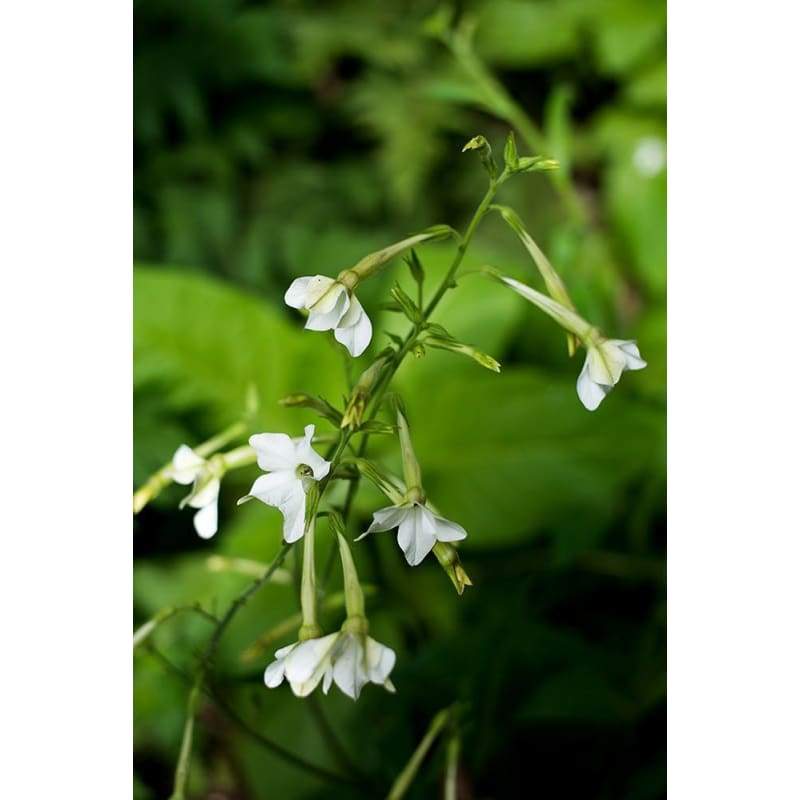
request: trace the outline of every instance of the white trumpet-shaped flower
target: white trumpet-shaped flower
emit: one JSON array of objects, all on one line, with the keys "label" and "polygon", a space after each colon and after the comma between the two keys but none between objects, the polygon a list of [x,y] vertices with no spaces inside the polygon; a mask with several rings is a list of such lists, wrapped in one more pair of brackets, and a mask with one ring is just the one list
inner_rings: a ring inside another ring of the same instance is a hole
[{"label": "white trumpet-shaped flower", "polygon": [[293,439],[282,433],[262,433],[250,437],[249,442],[256,452],[259,467],[269,473],[257,478],[247,496],[240,499],[240,503],[253,497],[270,506],[278,508],[284,516],[283,535],[285,541],[289,543],[296,541],[303,537],[306,502],[306,489],[310,482],[322,480],[328,473],[331,465],[311,448],[315,425],[307,425],[304,437]]},{"label": "white trumpet-shaped flower", "polygon": [[450,542],[466,539],[467,533],[463,527],[434,513],[421,502],[413,501],[387,507],[374,512],[373,521],[367,531],[354,541],[358,541],[371,533],[386,531],[398,528],[397,542],[403,551],[409,565],[417,566],[433,548],[437,541]]},{"label": "white trumpet-shaped flower", "polygon": [[516,280],[490,270],[492,275],[538,307],[567,330],[575,334],[583,343],[587,350],[586,360],[577,381],[577,393],[584,406],[591,411],[596,410],[604,398],[619,381],[623,372],[627,370],[639,370],[648,366],[641,357],[636,342],[631,340],[606,339],[592,326],[575,312],[555,300]]},{"label": "white trumpet-shaped flower", "polygon": [[318,275],[296,278],[285,293],[285,303],[294,309],[306,309],[309,313],[305,328],[309,330],[320,331],[334,330],[335,339],[345,346],[353,357],[360,356],[370,343],[372,335],[372,326],[369,318],[355,295],[344,283],[326,276]]},{"label": "white trumpet-shaped flower", "polygon": [[608,340],[598,336],[594,342],[587,342],[587,356],[577,382],[577,392],[581,401],[588,410],[592,411],[597,409],[602,401],[619,380],[625,370],[639,370],[648,366],[641,357],[636,342],[628,340]]},{"label": "white trumpet-shaped flower", "polygon": [[364,633],[343,631],[289,645],[276,651],[275,660],[265,669],[264,682],[270,688],[278,687],[285,677],[295,695],[302,697],[307,696],[322,682],[322,691],[327,694],[333,682],[340,690],[354,700],[358,698],[363,687],[369,682],[384,686],[389,691],[395,691],[389,677],[397,657],[392,649],[381,644]]},{"label": "white trumpet-shaped flower", "polygon": [[200,456],[191,448],[184,444],[180,446],[174,455],[169,475],[176,482],[183,485],[194,484],[192,491],[182,503],[198,510],[193,519],[195,529],[199,536],[205,539],[213,537],[218,528],[218,498],[221,484],[220,477],[211,467],[209,461]]}]

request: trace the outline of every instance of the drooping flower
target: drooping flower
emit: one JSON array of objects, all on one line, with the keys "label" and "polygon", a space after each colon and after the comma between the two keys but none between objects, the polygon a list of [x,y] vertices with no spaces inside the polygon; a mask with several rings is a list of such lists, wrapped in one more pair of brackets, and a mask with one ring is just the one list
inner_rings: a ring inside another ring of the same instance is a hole
[{"label": "drooping flower", "polygon": [[467,533],[463,527],[432,512],[422,500],[409,500],[400,504],[387,507],[374,512],[373,521],[368,530],[354,541],[358,541],[371,533],[386,531],[398,528],[397,542],[403,551],[409,565],[417,566],[433,548],[437,541],[450,542],[466,539]]},{"label": "drooping flower", "polygon": [[587,356],[577,382],[577,393],[584,406],[591,411],[597,409],[602,401],[620,379],[622,373],[627,370],[640,370],[648,365],[641,357],[636,342],[631,340],[604,339],[598,335],[593,342],[587,343]]},{"label": "drooping flower", "polygon": [[641,357],[636,342],[632,340],[607,339],[585,320],[572,310],[521,282],[487,269],[491,275],[537,306],[567,330],[575,334],[587,348],[587,356],[577,382],[577,393],[584,406],[591,411],[596,410],[604,398],[619,381],[623,372],[627,370],[639,370],[648,366]]},{"label": "drooping flower", "polygon": [[320,275],[296,278],[285,293],[285,301],[291,308],[306,309],[309,313],[305,328],[309,330],[320,331],[334,330],[335,339],[345,346],[353,357],[360,356],[370,343],[372,335],[371,321],[353,291],[343,281]]},{"label": "drooping flower", "polygon": [[296,541],[303,537],[306,503],[306,491],[311,482],[321,480],[328,474],[331,464],[314,451],[311,445],[315,429],[315,425],[309,425],[304,428],[305,436],[293,439],[282,433],[262,433],[250,437],[249,442],[256,452],[259,467],[269,473],[257,478],[247,496],[240,499],[239,503],[254,497],[267,505],[278,508],[284,516],[283,535],[285,541],[289,543]]},{"label": "drooping flower", "polygon": [[212,463],[199,455],[191,448],[184,444],[178,448],[173,457],[170,477],[176,482],[183,485],[193,484],[193,489],[181,504],[197,509],[193,519],[195,529],[199,536],[205,539],[213,537],[218,528],[218,500],[221,474],[215,469]]},{"label": "drooping flower", "polygon": [[332,677],[331,652],[339,636],[339,632],[322,637],[310,639],[303,642],[297,642],[275,651],[275,660],[266,667],[263,680],[268,688],[276,688],[285,678],[296,696],[303,697],[311,693],[325,676],[325,686],[329,688]]},{"label": "drooping flower", "polygon": [[289,645],[276,651],[275,660],[265,669],[264,682],[270,688],[276,688],[285,678],[296,696],[303,697],[309,695],[322,681],[322,690],[326,695],[334,682],[343,693],[356,700],[364,686],[369,682],[384,686],[389,691],[395,691],[389,676],[395,664],[396,656],[393,650],[365,634],[343,630],[332,634]]}]

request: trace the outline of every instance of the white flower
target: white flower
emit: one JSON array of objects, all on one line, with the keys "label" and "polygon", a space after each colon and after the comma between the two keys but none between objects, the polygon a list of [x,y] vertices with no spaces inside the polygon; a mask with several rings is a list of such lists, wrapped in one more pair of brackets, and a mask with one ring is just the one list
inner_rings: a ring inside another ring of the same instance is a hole
[{"label": "white flower", "polygon": [[331,465],[314,451],[311,444],[315,429],[315,425],[307,425],[304,437],[293,439],[282,433],[262,433],[250,437],[249,443],[256,450],[258,466],[269,473],[256,479],[247,497],[239,501],[252,497],[279,509],[284,517],[283,535],[286,542],[291,543],[303,538],[306,498],[305,486],[308,481],[314,480],[319,481],[327,475]]},{"label": "white flower", "polygon": [[[363,686],[369,682],[384,686],[389,692],[394,692],[394,686],[388,678],[396,662],[396,654],[392,649],[378,642],[367,635],[349,632],[343,632],[336,645],[332,658],[332,677],[339,689],[354,700],[358,699]],[[325,680],[323,682],[323,691],[327,692]],[[327,685],[331,685],[328,678]]]},{"label": "white flower", "polygon": [[399,528],[397,539],[409,565],[417,566],[433,548],[437,541],[450,542],[466,539],[467,534],[463,527],[435,514],[421,503],[409,502],[384,508],[373,513],[373,521],[368,530],[354,541],[358,541],[370,533],[384,531]]},{"label": "white flower", "polygon": [[641,357],[635,341],[619,340],[607,340],[598,337],[594,343],[589,342],[587,356],[577,382],[577,393],[584,406],[591,411],[597,409],[604,398],[618,382],[623,372],[627,370],[640,370],[647,366]]},{"label": "white flower", "polygon": [[186,445],[181,445],[174,455],[169,475],[173,480],[182,485],[194,484],[192,491],[185,501],[189,506],[198,510],[193,520],[198,535],[205,539],[211,538],[218,530],[218,498],[220,487],[220,479],[209,467],[209,462]]},{"label": "white flower", "polygon": [[285,293],[285,303],[291,307],[298,309],[307,309],[309,313],[305,328],[309,330],[319,331],[334,330],[335,339],[345,346],[353,357],[360,356],[369,345],[372,335],[372,326],[368,316],[355,295],[342,283],[329,277],[319,275],[296,278]]},{"label": "white flower", "polygon": [[264,674],[264,681],[267,687],[276,688],[285,678],[296,696],[303,697],[311,693],[323,677],[325,678],[324,689],[326,694],[332,679],[331,653],[340,635],[338,632],[327,636],[294,643],[275,651],[275,661],[268,665]]},{"label": "white flower", "polygon": [[287,646],[278,650],[275,654],[276,660],[266,667],[264,678],[265,684],[271,688],[277,687],[285,677],[296,696],[308,696],[322,682],[323,692],[327,694],[332,683],[336,683],[340,690],[353,699],[358,699],[363,686],[370,682],[383,686],[389,691],[395,691],[389,677],[397,657],[393,650],[362,633],[342,631],[336,633]]},{"label": "white flower", "polygon": [[639,370],[648,366],[641,357],[636,342],[631,340],[606,339],[593,327],[576,313],[549,297],[518,281],[495,273],[500,280],[522,296],[536,305],[567,330],[579,337],[587,349],[587,356],[577,382],[577,393],[584,406],[591,411],[596,410],[604,398],[619,381],[622,373],[627,370]]}]

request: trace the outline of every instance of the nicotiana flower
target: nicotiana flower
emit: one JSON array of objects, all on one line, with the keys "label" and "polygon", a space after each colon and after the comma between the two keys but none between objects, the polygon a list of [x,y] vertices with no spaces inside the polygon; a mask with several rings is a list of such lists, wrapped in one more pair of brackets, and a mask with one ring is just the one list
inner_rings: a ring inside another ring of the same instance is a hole
[{"label": "nicotiana flower", "polygon": [[389,691],[394,692],[394,687],[388,678],[397,659],[394,651],[363,633],[344,630],[332,634],[289,645],[276,651],[274,660],[265,670],[264,679],[266,686],[276,688],[286,678],[296,696],[307,696],[322,682],[323,692],[327,694],[332,683],[336,683],[340,690],[354,700],[358,698],[363,687],[369,682],[384,686]]},{"label": "nicotiana flower", "polygon": [[581,401],[589,411],[596,410],[604,398],[618,382],[623,372],[627,370],[639,370],[648,366],[641,357],[636,342],[631,340],[606,339],[592,326],[572,310],[521,282],[489,269],[489,274],[498,279],[541,309],[567,330],[575,334],[583,343],[587,350],[586,360],[577,381],[577,392]]},{"label": "nicotiana flower", "polygon": [[345,346],[353,357],[360,356],[369,345],[372,335],[372,326],[369,318],[351,288],[339,280],[320,275],[305,277],[301,277],[294,280],[285,294],[285,302],[291,307],[298,309],[307,309],[309,313],[305,328],[309,330],[320,331],[333,330],[336,340]]},{"label": "nicotiana flower", "polygon": [[587,356],[577,382],[577,392],[584,406],[591,411],[597,409],[602,401],[620,379],[622,373],[627,370],[640,370],[648,365],[641,357],[636,342],[631,340],[605,339],[597,335],[594,342],[587,342]]},{"label": "nicotiana flower", "polygon": [[293,439],[282,433],[262,433],[250,437],[249,443],[256,451],[258,466],[269,473],[257,478],[247,496],[240,499],[240,503],[252,497],[279,509],[284,516],[283,535],[286,542],[294,542],[303,537],[306,502],[306,490],[311,481],[320,481],[328,474],[331,464],[314,451],[311,445],[315,429],[315,425],[307,425],[304,437]]},{"label": "nicotiana flower", "polygon": [[377,510],[373,515],[373,521],[367,531],[354,541],[358,541],[371,533],[398,529],[397,541],[404,553],[408,564],[412,566],[418,565],[433,548],[437,541],[450,542],[466,539],[467,533],[463,527],[432,512],[423,502],[414,500]]},{"label": "nicotiana flower", "polygon": [[183,485],[194,484],[192,491],[183,502],[196,510],[193,521],[198,535],[206,539],[211,538],[218,530],[218,497],[220,489],[220,478],[208,461],[184,444],[179,447],[173,457],[170,476],[175,482]]}]

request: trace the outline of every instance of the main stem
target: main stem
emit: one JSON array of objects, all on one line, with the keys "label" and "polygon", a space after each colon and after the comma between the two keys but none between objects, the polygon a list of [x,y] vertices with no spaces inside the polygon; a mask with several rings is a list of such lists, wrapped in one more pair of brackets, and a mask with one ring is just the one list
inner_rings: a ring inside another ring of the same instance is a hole
[{"label": "main stem", "polygon": [[[203,684],[210,669],[222,634],[238,611],[247,601],[271,576],[282,563],[291,548],[290,544],[285,544],[264,575],[255,581],[234,601],[218,624],[202,658],[195,681],[187,703],[187,718],[175,775],[174,790],[170,800],[184,800],[192,745],[194,720]],[[446,292],[453,286],[453,281],[476,229],[488,210],[499,187],[505,180],[505,174],[491,181],[488,190],[474,214],[460,242],[455,256],[443,280],[423,313],[421,322],[413,327],[381,377],[373,397],[370,419],[374,418],[390,382],[404,359],[415,343],[419,334]],[[319,498],[323,496],[337,467],[353,433],[348,429],[342,430],[331,459],[331,467],[328,474],[319,484]],[[345,503],[345,518],[350,509],[358,481],[352,480]],[[365,452],[369,436],[365,433],[358,449],[361,456]]]},{"label": "main stem", "polygon": [[[504,174],[491,182],[480,204],[474,213],[460,242],[453,260],[446,274],[423,313],[422,322],[414,325],[377,383],[373,397],[369,420],[375,417],[390,383],[406,356],[411,351],[424,325],[429,319],[445,294],[454,285],[453,281],[476,230],[492,203],[499,187],[506,179]],[[347,521],[359,483],[359,477],[350,482],[343,510],[343,517]],[[359,446],[358,457],[364,457],[369,440],[369,434],[365,432]],[[344,445],[336,450],[343,453],[352,432],[343,432]]]},{"label": "main stem", "polygon": [[184,800],[186,783],[188,778],[190,757],[192,748],[194,721],[203,685],[213,662],[222,634],[240,608],[244,606],[251,596],[267,582],[275,571],[279,568],[292,546],[285,543],[281,550],[263,575],[251,583],[246,590],[239,595],[219,622],[203,654],[192,689],[189,694],[187,705],[187,715],[182,740],[180,753],[175,772],[174,787],[170,800]]}]

